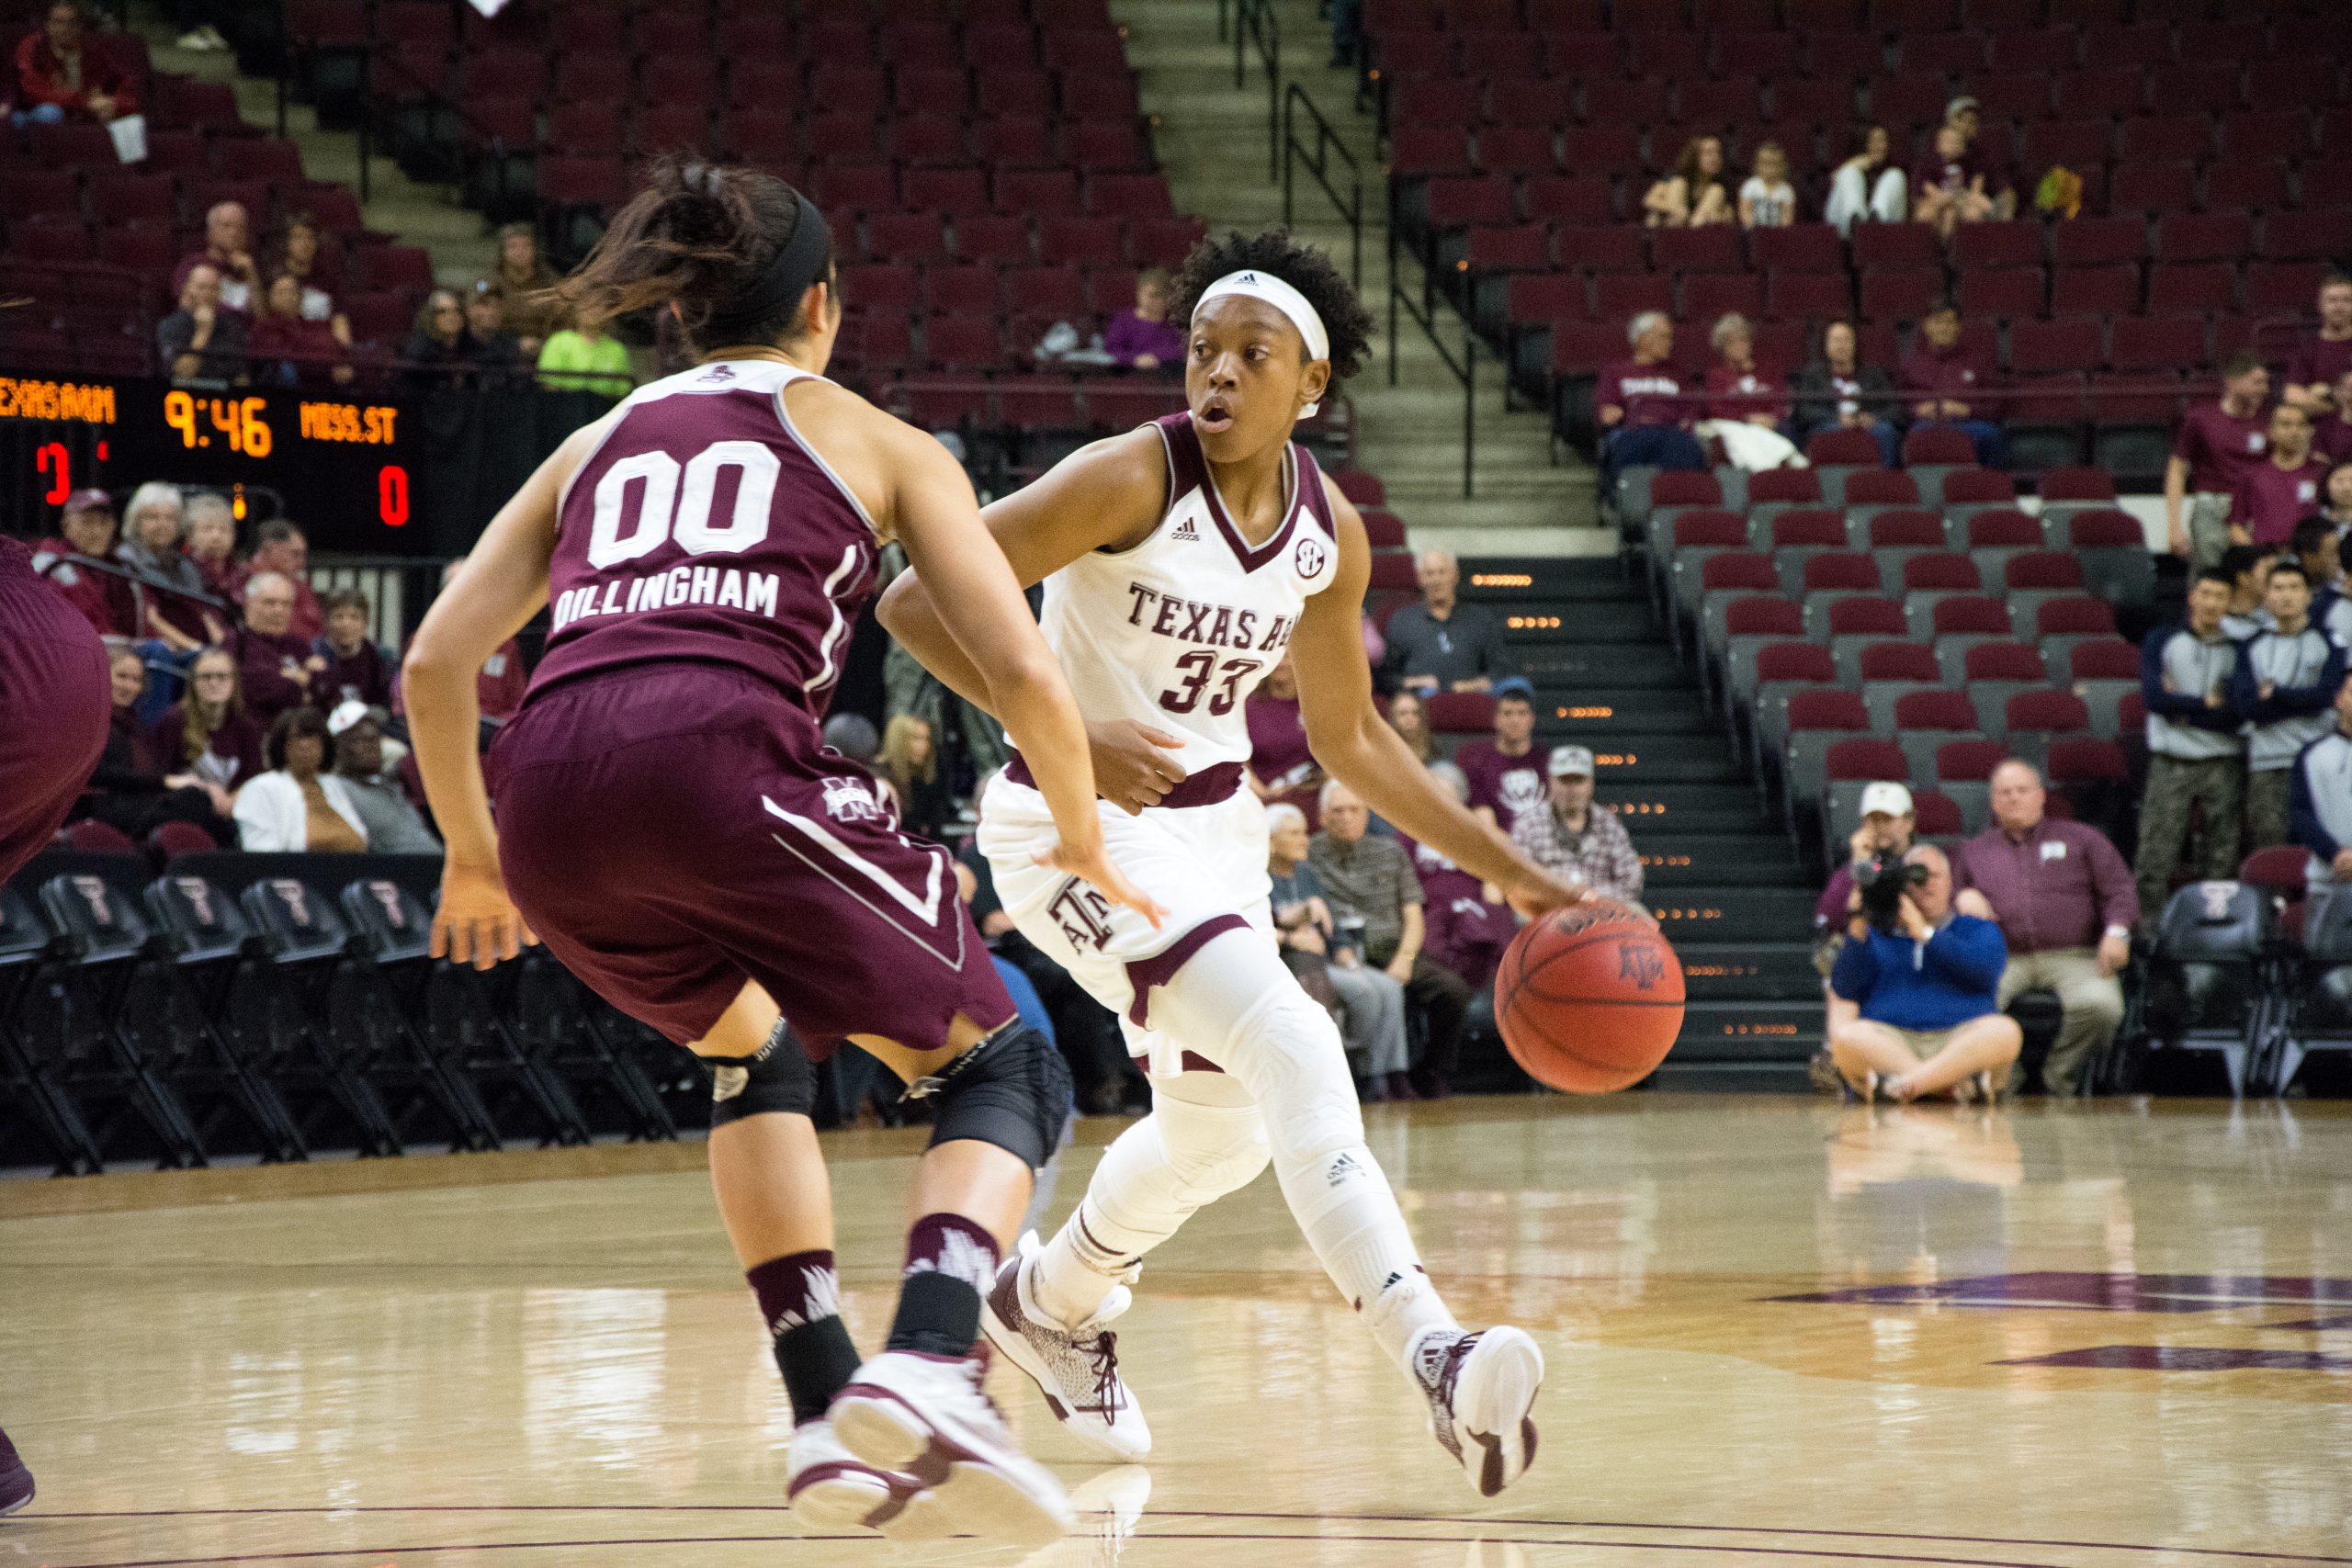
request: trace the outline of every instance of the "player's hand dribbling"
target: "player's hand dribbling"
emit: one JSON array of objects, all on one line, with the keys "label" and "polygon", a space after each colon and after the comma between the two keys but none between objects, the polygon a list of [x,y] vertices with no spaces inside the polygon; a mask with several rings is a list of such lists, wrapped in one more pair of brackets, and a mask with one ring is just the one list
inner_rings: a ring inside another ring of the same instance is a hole
[{"label": "player's hand dribbling", "polygon": [[1160,928],[1168,910],[1132,885],[1109,857],[1099,837],[1090,849],[1073,849],[1065,841],[1035,854],[1035,863],[1046,865],[1084,881],[1106,900],[1143,915],[1155,930]]},{"label": "player's hand dribbling", "polygon": [[1143,724],[1125,719],[1088,724],[1090,746],[1098,793],[1105,800],[1132,815],[1157,805],[1187,775],[1172,754],[1184,745],[1181,739]]},{"label": "player's hand dribbling", "polygon": [[1532,919],[1553,909],[1581,902],[1595,897],[1589,885],[1580,882],[1569,882],[1542,869],[1532,866],[1506,888],[1506,900],[1521,918]]},{"label": "player's hand dribbling", "polygon": [[516,958],[523,944],[537,945],[538,942],[510,898],[496,870],[468,867],[452,856],[446,863],[441,895],[433,920],[430,954],[486,971],[502,959]]}]

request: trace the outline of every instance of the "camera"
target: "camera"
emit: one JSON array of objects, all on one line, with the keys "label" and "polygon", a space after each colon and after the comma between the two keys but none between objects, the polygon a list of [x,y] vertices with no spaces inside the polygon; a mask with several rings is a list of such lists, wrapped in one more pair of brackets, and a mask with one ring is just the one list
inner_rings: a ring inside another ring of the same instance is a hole
[{"label": "camera", "polygon": [[1925,866],[1875,858],[1854,868],[1854,882],[1860,895],[1860,911],[1872,927],[1890,933],[1901,930],[1900,900],[1906,890],[1925,885],[1930,874]]}]

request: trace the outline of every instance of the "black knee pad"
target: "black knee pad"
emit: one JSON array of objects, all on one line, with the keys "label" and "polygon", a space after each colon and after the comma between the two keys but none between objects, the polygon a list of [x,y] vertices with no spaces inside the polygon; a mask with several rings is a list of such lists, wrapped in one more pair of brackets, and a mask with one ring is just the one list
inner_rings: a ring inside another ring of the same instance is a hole
[{"label": "black knee pad", "polygon": [[999,1031],[933,1076],[917,1081],[909,1097],[932,1099],[934,1111],[932,1147],[952,1140],[967,1139],[991,1144],[1015,1155],[1035,1170],[1042,1168],[1057,1147],[1073,1100],[1069,1068],[1057,1051],[1036,1029],[1016,1022]]},{"label": "black knee pad", "polygon": [[751,1056],[734,1058],[705,1057],[713,1073],[712,1129],[762,1113],[781,1112],[809,1115],[814,1106],[814,1073],[803,1045],[786,1021],[780,1018],[761,1050]]}]

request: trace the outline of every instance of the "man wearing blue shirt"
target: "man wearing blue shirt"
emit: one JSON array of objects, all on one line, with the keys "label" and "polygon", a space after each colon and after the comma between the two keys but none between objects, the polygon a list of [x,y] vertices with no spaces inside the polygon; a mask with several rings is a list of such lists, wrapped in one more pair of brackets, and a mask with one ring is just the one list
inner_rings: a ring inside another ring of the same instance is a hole
[{"label": "man wearing blue shirt", "polygon": [[1833,1026],[1829,1046],[1841,1075],[1867,1101],[1883,1095],[1900,1102],[1939,1092],[1990,1100],[2006,1080],[2023,1043],[2019,1026],[1996,1006],[1996,992],[2007,958],[2005,940],[1995,922],[1952,911],[1951,867],[1940,849],[1922,844],[1903,856],[1903,864],[1925,874],[1898,898],[1893,930],[1874,925],[1865,915],[1860,888],[1849,901],[1846,940],[1830,975],[1832,991],[1859,1005],[1860,1016]]}]

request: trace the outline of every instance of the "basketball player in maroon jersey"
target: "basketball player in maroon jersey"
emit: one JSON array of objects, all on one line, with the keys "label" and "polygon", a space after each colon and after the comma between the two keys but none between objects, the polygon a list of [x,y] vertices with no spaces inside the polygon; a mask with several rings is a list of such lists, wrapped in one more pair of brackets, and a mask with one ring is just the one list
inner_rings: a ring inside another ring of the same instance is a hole
[{"label": "basketball player in maroon jersey", "polygon": [[[111,709],[108,659],[98,634],[76,607],[33,569],[28,550],[16,539],[0,537],[0,886],[5,886],[55,834],[97,764],[106,742]],[[35,1482],[4,1431],[0,1433],[0,1516],[10,1515],[33,1500]]]},{"label": "basketball player in maroon jersey", "polygon": [[[841,321],[830,239],[815,208],[772,175],[672,160],[661,163],[560,293],[583,321],[662,309],[701,355],[697,367],[645,387],[563,444],[497,516],[412,644],[404,673],[416,754],[449,847],[435,950],[486,966],[535,935],[602,997],[709,1060],[715,1076],[710,1159],[721,1214],[771,1331],[796,1420],[787,1482],[796,1517],[815,1528],[865,1523],[902,1540],[969,1533],[1036,1542],[1060,1534],[1070,1517],[1059,1483],[1025,1456],[980,1388],[979,1306],[1069,1109],[1067,1070],[1043,1037],[1023,1027],[960,901],[947,852],[903,835],[869,776],[820,744],[820,722],[882,545],[896,538],[940,587],[958,646],[987,670],[986,694],[1039,769],[1060,833],[1045,857],[1147,919],[1158,915],[1105,856],[1082,721],[958,465],[937,442],[821,378]],[[935,1135],[915,1175],[914,1220],[889,1347],[861,1366],[841,1317],[827,1179],[809,1119],[811,1066],[847,1038],[875,1054],[934,1103]],[[476,752],[476,670],[550,603],[552,629],[526,699],[482,768]]]}]

